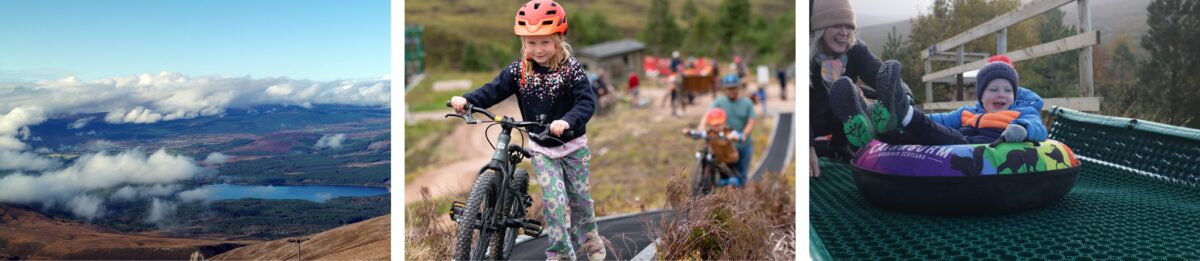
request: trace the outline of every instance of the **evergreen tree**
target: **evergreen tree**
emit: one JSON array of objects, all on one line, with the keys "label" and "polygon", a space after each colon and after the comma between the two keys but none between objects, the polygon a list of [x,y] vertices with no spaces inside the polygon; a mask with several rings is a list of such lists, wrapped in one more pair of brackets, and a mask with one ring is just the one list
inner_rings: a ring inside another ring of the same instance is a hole
[{"label": "evergreen tree", "polygon": [[596,11],[579,14],[574,20],[570,21],[571,26],[571,30],[568,36],[572,45],[581,47],[612,40],[616,40],[622,37],[621,32],[609,22],[607,17]]},{"label": "evergreen tree", "polygon": [[700,15],[697,7],[694,0],[687,0],[684,5],[682,11],[680,15],[683,20],[687,23],[694,23],[695,18],[696,18]]},{"label": "evergreen tree", "polygon": [[718,8],[718,12],[716,31],[718,43],[718,56],[732,56],[735,51],[735,47],[740,44],[749,42],[746,36],[747,30],[751,29],[750,4],[748,0],[723,0]]},{"label": "evergreen tree", "polygon": [[1141,44],[1151,57],[1138,66],[1139,94],[1137,104],[1144,117],[1170,124],[1183,125],[1194,128],[1200,127],[1200,120],[1196,119],[1200,111],[1200,82],[1200,48],[1195,47],[1200,40],[1200,10],[1200,3],[1193,0],[1155,0],[1149,6],[1147,23],[1150,28],[1147,34],[1141,39]]},{"label": "evergreen tree", "polygon": [[[1034,91],[1044,98],[1055,97],[1072,97],[1079,96],[1078,65],[1078,51],[1071,51],[1034,59],[1027,63],[1029,74],[1021,74],[1021,85]],[[1064,13],[1056,8],[1044,14],[1038,27],[1037,35],[1039,43],[1045,43],[1054,41],[1074,35],[1077,30],[1072,26],[1066,26],[1063,22]]]},{"label": "evergreen tree", "polygon": [[651,8],[648,15],[647,24],[641,32],[640,38],[648,45],[647,49],[650,54],[657,55],[662,55],[672,49],[678,47],[682,32],[677,24],[673,15],[671,15],[669,4],[667,0],[653,0],[651,4]]},{"label": "evergreen tree", "polygon": [[701,14],[696,17],[687,32],[686,40],[682,49],[689,55],[694,56],[707,56],[715,54],[716,50],[715,40],[714,23],[705,15]]}]

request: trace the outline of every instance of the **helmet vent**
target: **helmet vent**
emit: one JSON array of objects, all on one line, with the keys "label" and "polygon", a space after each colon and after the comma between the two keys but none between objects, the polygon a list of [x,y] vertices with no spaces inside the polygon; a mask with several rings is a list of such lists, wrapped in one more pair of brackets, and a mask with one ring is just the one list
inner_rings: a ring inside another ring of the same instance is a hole
[{"label": "helmet vent", "polygon": [[525,16],[525,12],[523,11],[519,11],[518,15],[521,16]]},{"label": "helmet vent", "polygon": [[551,2],[550,5],[551,7],[555,7],[557,6],[555,2]]},{"label": "helmet vent", "polygon": [[553,21],[549,20],[547,20],[540,23],[543,25],[549,25],[553,24]]},{"label": "helmet vent", "polygon": [[533,9],[539,9],[539,8],[541,4],[542,3],[534,3],[534,5]]},{"label": "helmet vent", "polygon": [[546,15],[553,15],[557,13],[556,10],[551,10],[547,11]]},{"label": "helmet vent", "polygon": [[526,24],[526,22],[524,21],[518,21],[518,25],[525,26]]}]

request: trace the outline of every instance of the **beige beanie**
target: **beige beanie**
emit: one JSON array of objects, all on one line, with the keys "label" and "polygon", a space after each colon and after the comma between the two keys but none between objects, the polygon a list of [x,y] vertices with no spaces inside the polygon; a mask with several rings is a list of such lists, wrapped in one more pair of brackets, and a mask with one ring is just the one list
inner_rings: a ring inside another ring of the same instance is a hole
[{"label": "beige beanie", "polygon": [[855,18],[852,7],[848,0],[814,0],[812,7],[812,15],[810,19],[810,32],[819,30],[836,25],[849,25],[853,28],[856,28]]}]

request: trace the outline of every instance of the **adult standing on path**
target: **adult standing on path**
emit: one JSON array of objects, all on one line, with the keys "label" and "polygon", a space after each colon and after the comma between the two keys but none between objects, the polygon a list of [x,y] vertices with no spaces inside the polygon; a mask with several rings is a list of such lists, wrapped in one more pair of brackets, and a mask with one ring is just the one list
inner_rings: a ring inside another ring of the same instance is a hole
[{"label": "adult standing on path", "polygon": [[[755,124],[754,119],[755,115],[754,106],[750,100],[742,93],[744,84],[736,74],[732,73],[721,78],[721,85],[724,90],[723,95],[714,100],[710,108],[722,108],[726,113],[726,126],[731,129],[741,131],[740,137],[728,137],[737,141],[736,147],[740,156],[735,167],[741,177],[746,177],[753,150],[752,138],[750,134]],[[701,122],[697,125],[697,129],[701,129],[706,125],[702,119]],[[740,187],[747,181],[743,180],[739,180],[735,185]]]}]

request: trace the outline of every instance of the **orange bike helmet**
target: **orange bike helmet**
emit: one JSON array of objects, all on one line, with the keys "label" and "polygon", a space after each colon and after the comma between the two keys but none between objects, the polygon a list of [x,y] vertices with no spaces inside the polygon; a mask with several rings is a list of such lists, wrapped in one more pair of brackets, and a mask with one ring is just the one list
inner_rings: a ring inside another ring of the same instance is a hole
[{"label": "orange bike helmet", "polygon": [[723,124],[726,122],[726,112],[720,107],[711,109],[706,115],[705,118],[705,122],[710,125]]},{"label": "orange bike helmet", "polygon": [[566,34],[568,26],[565,9],[559,4],[551,0],[531,0],[520,8],[516,14],[514,26],[514,33],[519,36],[536,35],[550,35],[556,33]]}]

